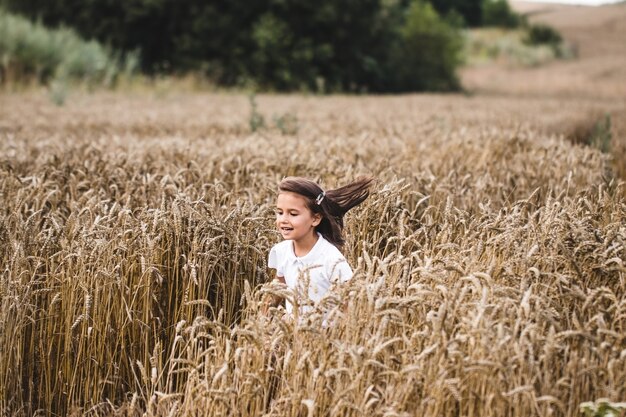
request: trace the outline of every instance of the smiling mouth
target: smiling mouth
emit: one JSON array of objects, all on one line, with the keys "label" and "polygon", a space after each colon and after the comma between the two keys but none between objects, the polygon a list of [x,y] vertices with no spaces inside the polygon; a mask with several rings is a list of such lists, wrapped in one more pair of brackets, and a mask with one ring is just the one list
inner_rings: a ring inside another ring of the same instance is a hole
[{"label": "smiling mouth", "polygon": [[293,228],[285,227],[281,227],[280,229],[281,231],[288,232],[293,231]]}]

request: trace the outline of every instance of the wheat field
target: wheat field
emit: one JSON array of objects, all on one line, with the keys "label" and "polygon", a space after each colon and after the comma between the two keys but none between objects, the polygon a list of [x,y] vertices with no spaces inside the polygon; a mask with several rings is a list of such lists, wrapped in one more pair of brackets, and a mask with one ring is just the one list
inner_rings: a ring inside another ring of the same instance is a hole
[{"label": "wheat field", "polygon": [[[449,96],[335,97],[261,95],[255,99],[266,126],[252,129],[249,98],[238,94],[194,94],[105,93],[77,95],[60,109],[37,93],[8,93],[0,96],[0,262],[0,411],[1,415],[248,416],[579,416],[579,403],[600,399],[626,400],[626,206],[618,158],[572,140],[574,130],[595,114],[620,114],[624,106],[580,100]],[[269,295],[295,296],[271,281],[265,262],[269,248],[280,239],[272,224],[277,182],[285,175],[300,175],[319,180],[327,189],[345,183],[360,174],[373,174],[378,181],[369,200],[347,215],[345,254],[356,272],[352,281],[331,293],[311,315],[289,321],[276,309],[264,316],[259,306]],[[327,311],[333,319],[330,328],[321,324]]]}]

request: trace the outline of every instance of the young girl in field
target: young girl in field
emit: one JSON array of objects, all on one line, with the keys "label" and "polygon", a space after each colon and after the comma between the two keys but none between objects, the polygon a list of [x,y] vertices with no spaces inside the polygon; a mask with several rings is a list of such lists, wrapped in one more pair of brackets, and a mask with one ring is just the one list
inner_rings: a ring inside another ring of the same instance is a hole
[{"label": "young girl in field", "polygon": [[[314,303],[319,302],[333,283],[343,283],[352,278],[352,270],[340,250],[345,242],[342,236],[343,218],[347,211],[364,201],[368,196],[373,179],[369,177],[360,178],[350,184],[336,189],[324,191],[316,182],[300,177],[288,177],[280,182],[276,205],[276,225],[284,240],[271,248],[267,266],[276,270],[276,279],[283,283],[296,294],[300,294]],[[289,315],[293,314],[293,305],[287,300],[285,309]],[[298,310],[301,313],[311,308],[302,307]],[[282,300],[276,299],[272,304],[277,305]]]}]

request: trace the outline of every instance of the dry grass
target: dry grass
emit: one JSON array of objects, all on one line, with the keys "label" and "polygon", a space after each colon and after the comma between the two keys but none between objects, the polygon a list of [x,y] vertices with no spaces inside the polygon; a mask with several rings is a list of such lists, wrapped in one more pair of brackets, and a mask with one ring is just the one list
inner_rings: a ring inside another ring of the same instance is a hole
[{"label": "dry grass", "polygon": [[622,100],[626,95],[626,45],[623,41],[626,37],[626,4],[622,3],[597,7],[593,7],[539,4],[513,0],[511,4],[514,10],[528,15],[531,22],[551,25],[561,33],[565,41],[573,45],[577,51],[577,60],[555,61],[548,65],[531,70],[509,68],[496,65],[485,68],[467,68],[462,77],[463,84],[468,90],[502,94],[517,94],[537,96],[558,96],[564,98],[592,98],[598,100]]},{"label": "dry grass", "polygon": [[[298,135],[283,135],[276,129],[247,133],[248,98],[234,95],[171,95],[164,97],[108,95],[77,96],[64,108],[56,108],[35,94],[0,96],[0,193],[3,202],[0,221],[2,279],[0,287],[0,397],[2,414],[175,415],[282,415],[576,416],[579,403],[604,397],[617,401],[626,399],[626,208],[618,182],[605,176],[609,158],[594,148],[575,145],[548,130],[602,108],[594,102],[430,96],[380,97],[259,97],[259,110],[267,115],[291,112],[298,116]],[[258,314],[262,296],[286,291],[270,284],[265,262],[269,247],[278,240],[271,213],[275,187],[281,176],[295,174],[319,178],[327,187],[342,183],[360,173],[373,173],[379,180],[374,196],[348,216],[346,255],[357,272],[350,284],[330,295],[317,312],[296,322]],[[322,327],[323,308],[332,311],[334,326]],[[342,300],[349,300],[345,315],[333,308]]]},{"label": "dry grass", "polygon": [[[531,22],[551,25],[561,33],[567,43],[574,46],[577,51],[577,59],[553,61],[536,69],[514,68],[499,63],[464,68],[461,72],[462,85],[473,94],[482,94],[519,99],[565,103],[594,103],[595,109],[587,108],[586,114],[580,113],[549,122],[547,131],[563,134],[575,141],[585,142],[588,138],[577,138],[579,134],[591,130],[606,113],[611,116],[611,153],[613,157],[612,170],[617,177],[626,178],[626,79],[626,16],[626,3],[621,3],[596,7],[574,6],[554,4],[544,4],[512,1],[513,9],[528,16]],[[554,107],[551,111],[563,116],[561,109]],[[533,126],[545,126],[541,123]]]}]

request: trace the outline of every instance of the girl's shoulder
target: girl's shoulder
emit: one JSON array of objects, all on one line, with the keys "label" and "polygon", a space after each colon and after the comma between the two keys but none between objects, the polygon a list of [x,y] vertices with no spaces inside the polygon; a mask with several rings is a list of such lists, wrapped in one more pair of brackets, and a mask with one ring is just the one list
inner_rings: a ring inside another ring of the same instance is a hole
[{"label": "girl's shoulder", "polygon": [[341,251],[334,245],[327,240],[321,237],[322,242],[321,243],[321,249],[325,257],[329,259],[340,260],[345,260],[345,258]]},{"label": "girl's shoulder", "polygon": [[270,251],[275,252],[280,254],[289,253],[291,250],[292,241],[290,240],[284,240],[272,246],[272,247]]},{"label": "girl's shoulder", "polygon": [[271,249],[268,255],[268,267],[277,269],[279,276],[284,276],[284,266],[288,259],[293,258],[293,252],[290,246],[292,242],[291,240],[286,240],[281,242],[274,245]]},{"label": "girl's shoulder", "polygon": [[324,239],[323,248],[322,263],[325,269],[326,275],[331,282],[337,280],[340,282],[344,282],[352,278],[353,272],[344,255],[336,246]]}]

